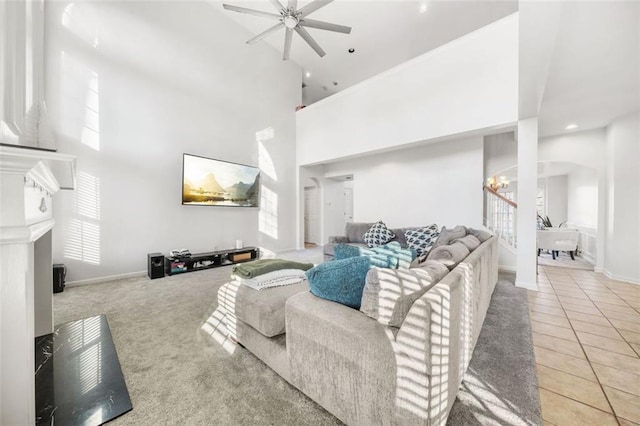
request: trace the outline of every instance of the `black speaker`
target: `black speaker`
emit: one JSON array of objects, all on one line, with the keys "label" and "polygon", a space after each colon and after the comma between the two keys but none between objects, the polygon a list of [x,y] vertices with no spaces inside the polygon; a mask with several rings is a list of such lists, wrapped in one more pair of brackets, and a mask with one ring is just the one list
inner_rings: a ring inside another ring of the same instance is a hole
[{"label": "black speaker", "polygon": [[53,293],[59,293],[64,291],[66,275],[66,268],[64,264],[53,264]]},{"label": "black speaker", "polygon": [[162,278],[165,274],[164,269],[164,255],[161,253],[151,253],[147,255],[148,257],[148,275],[150,279]]}]

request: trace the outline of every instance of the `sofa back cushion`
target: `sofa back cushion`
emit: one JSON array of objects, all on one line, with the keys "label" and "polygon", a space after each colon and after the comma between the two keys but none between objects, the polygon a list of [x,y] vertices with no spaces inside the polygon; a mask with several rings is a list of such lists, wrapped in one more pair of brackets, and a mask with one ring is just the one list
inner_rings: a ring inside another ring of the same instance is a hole
[{"label": "sofa back cushion", "polygon": [[348,222],[345,226],[345,235],[350,243],[364,243],[362,236],[369,230],[374,223]]},{"label": "sofa back cushion", "polygon": [[470,252],[476,249],[481,243],[479,239],[475,236],[471,234],[469,234],[464,237],[453,240],[452,243],[458,243],[458,242],[464,245],[468,248]]},{"label": "sofa back cushion", "polygon": [[[411,307],[417,299],[442,278],[434,276],[431,271],[426,268],[401,269],[373,268],[367,273],[366,282],[363,290],[360,311],[384,325],[394,327],[400,327]],[[446,267],[442,266],[447,273]]]},{"label": "sofa back cushion", "polygon": [[311,293],[318,297],[345,305],[356,309],[360,308],[363,290],[367,273],[370,267],[370,261],[368,257],[362,256],[358,256],[340,260],[336,260],[320,264],[311,269],[306,272],[307,279],[309,283]]},{"label": "sofa back cushion", "polygon": [[443,227],[440,231],[439,237],[434,245],[434,248],[439,246],[446,245],[450,244],[453,240],[467,236],[467,228],[461,225],[459,225],[454,228],[450,229]]},{"label": "sofa back cushion", "polygon": [[451,270],[459,263],[470,254],[470,250],[465,245],[460,242],[457,242],[452,244],[439,246],[432,249],[427,257],[427,260],[432,260],[441,262]]}]

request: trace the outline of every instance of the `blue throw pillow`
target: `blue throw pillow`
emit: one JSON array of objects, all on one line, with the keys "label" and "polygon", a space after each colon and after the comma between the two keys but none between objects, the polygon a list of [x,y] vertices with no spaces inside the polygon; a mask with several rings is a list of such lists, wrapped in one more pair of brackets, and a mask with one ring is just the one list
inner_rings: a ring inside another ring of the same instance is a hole
[{"label": "blue throw pillow", "polygon": [[342,243],[339,243],[334,248],[334,256],[333,260],[341,260],[346,259],[352,257],[356,257],[362,255],[359,247],[354,246]]},{"label": "blue throw pillow", "polygon": [[367,273],[370,267],[370,261],[368,257],[361,256],[340,260],[336,260],[318,265],[306,272],[307,279],[309,283],[311,293],[321,298],[339,303],[350,307],[356,309],[360,308],[363,291]]}]

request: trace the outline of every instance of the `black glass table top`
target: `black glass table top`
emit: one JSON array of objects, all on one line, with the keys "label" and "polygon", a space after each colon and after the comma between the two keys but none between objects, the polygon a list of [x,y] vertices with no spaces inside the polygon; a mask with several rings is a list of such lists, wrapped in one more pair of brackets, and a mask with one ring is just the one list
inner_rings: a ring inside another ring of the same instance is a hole
[{"label": "black glass table top", "polygon": [[58,325],[53,333],[36,339],[36,363],[35,367],[36,405],[36,424],[41,425],[101,425],[131,410],[132,406],[105,314]]}]

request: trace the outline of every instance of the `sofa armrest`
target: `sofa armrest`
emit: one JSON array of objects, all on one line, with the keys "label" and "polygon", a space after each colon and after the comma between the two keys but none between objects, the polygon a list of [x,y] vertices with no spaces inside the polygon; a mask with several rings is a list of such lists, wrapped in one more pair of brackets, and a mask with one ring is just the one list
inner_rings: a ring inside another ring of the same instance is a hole
[{"label": "sofa armrest", "polygon": [[328,242],[331,243],[348,243],[349,241],[349,239],[345,236],[329,236],[328,238]]},{"label": "sofa armrest", "polygon": [[398,332],[394,345],[397,367],[397,381],[396,404],[400,416],[407,419],[407,423],[424,421],[426,415],[431,425],[444,425],[471,357],[478,336],[497,280],[497,259],[498,239],[495,235],[482,244],[438,283],[414,302]]}]

